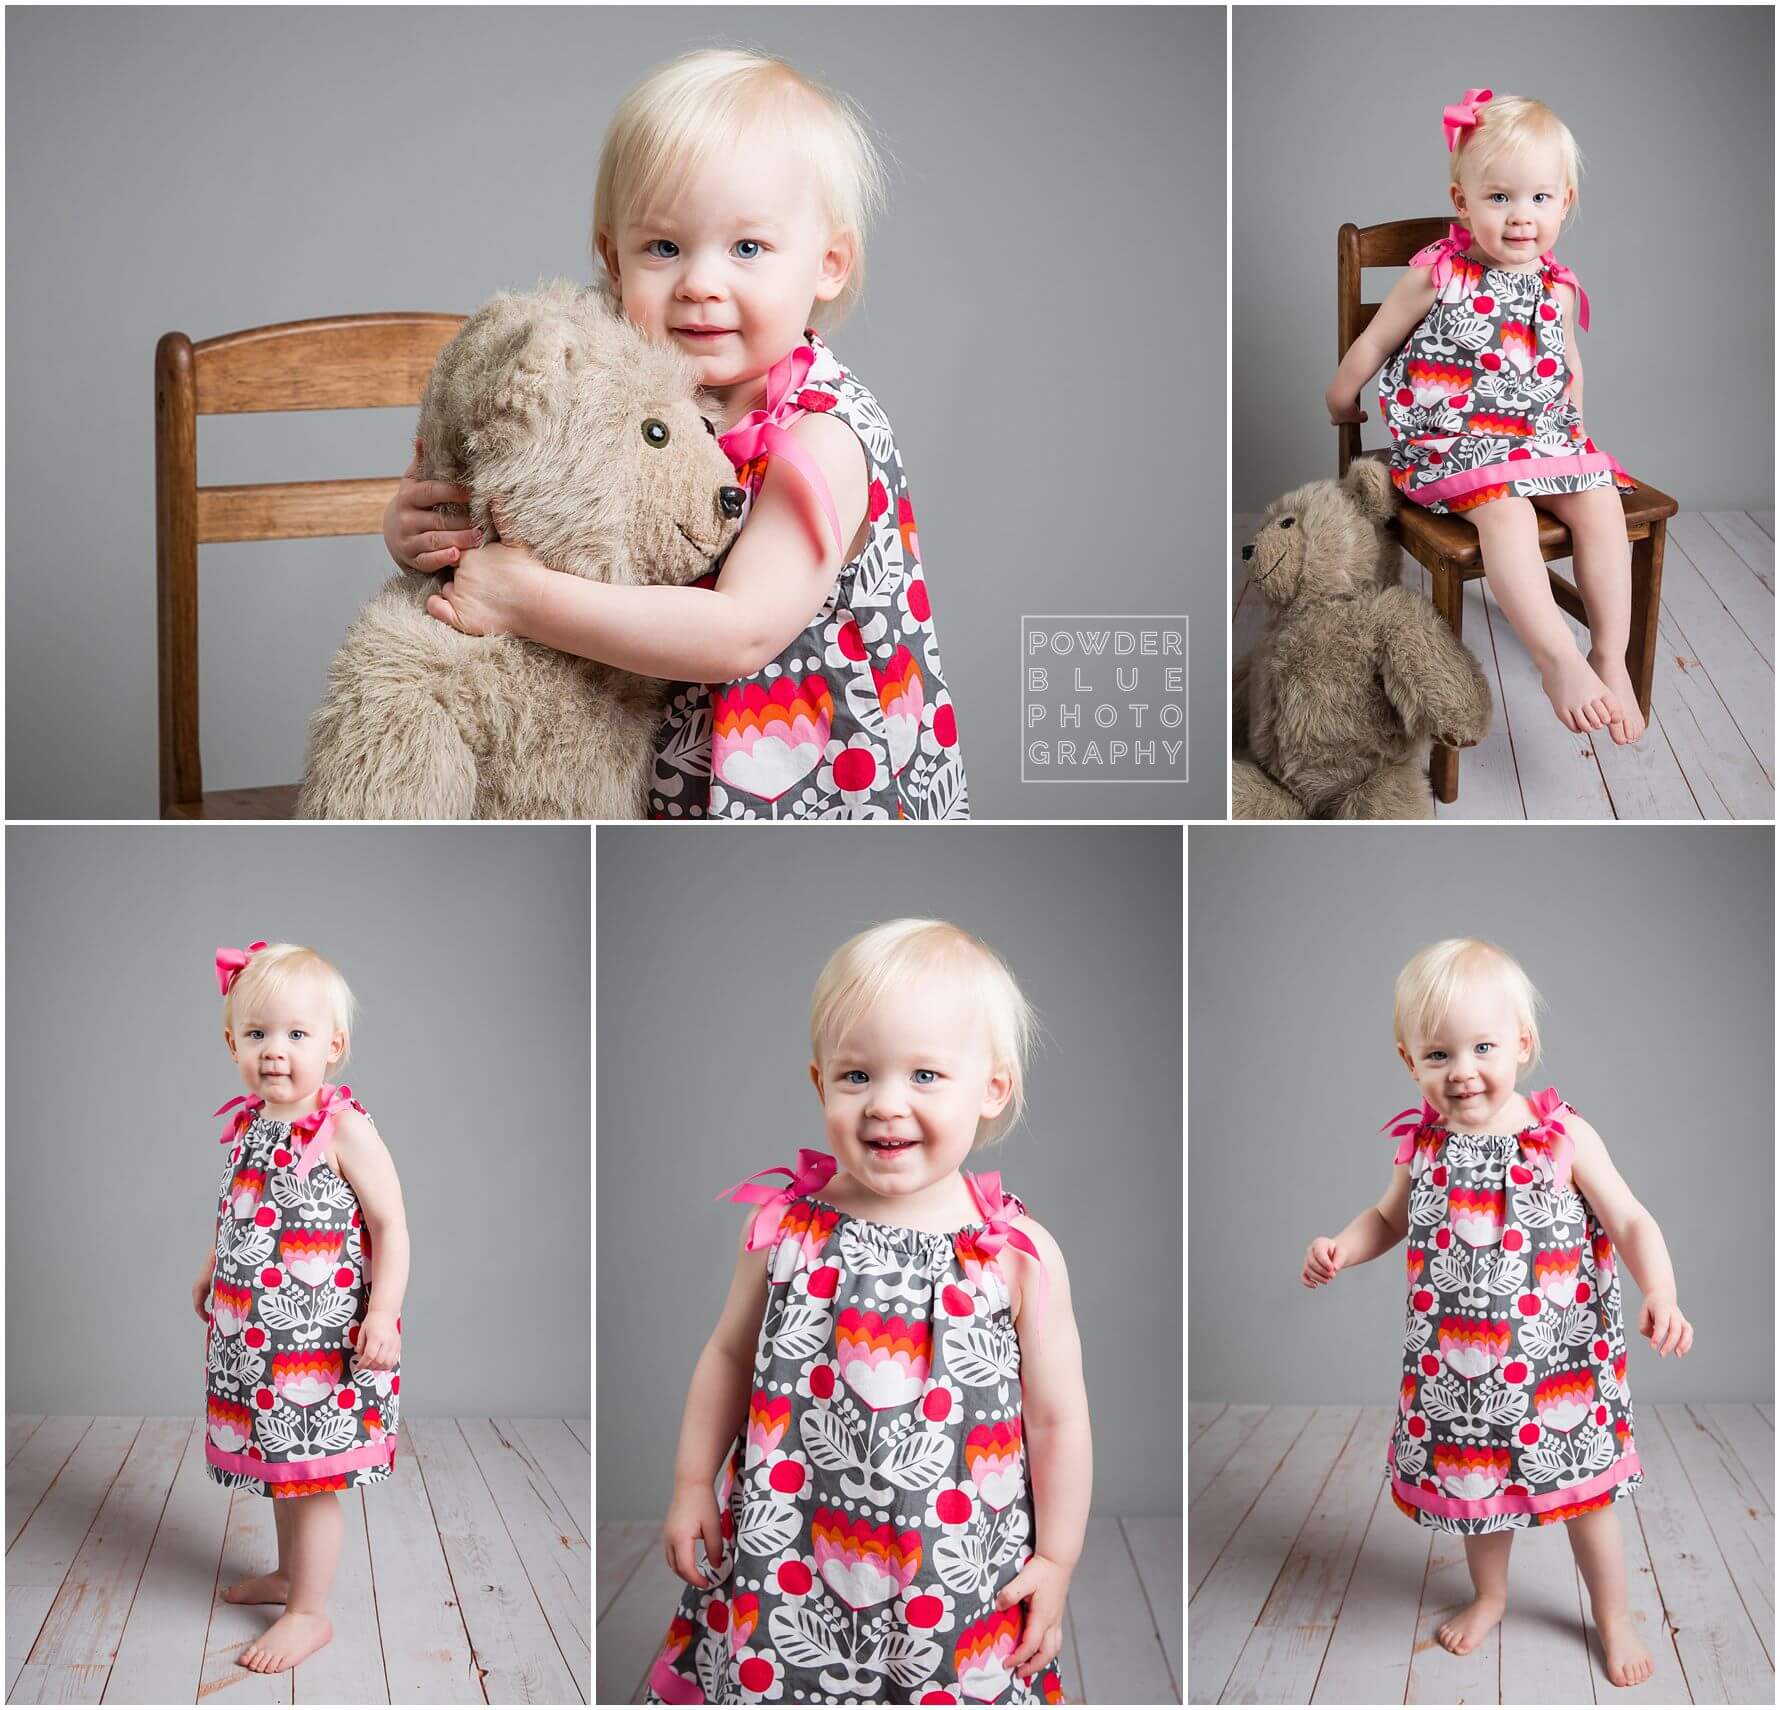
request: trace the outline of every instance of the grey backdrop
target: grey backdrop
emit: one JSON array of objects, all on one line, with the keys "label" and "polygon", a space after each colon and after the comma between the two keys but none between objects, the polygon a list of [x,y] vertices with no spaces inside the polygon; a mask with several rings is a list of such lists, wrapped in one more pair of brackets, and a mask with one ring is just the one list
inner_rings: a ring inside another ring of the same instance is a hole
[{"label": "grey backdrop", "polygon": [[[1234,11],[1232,92],[1233,506],[1257,513],[1282,490],[1336,472],[1336,437],[1322,399],[1336,366],[1335,257],[1337,228],[1450,212],[1441,112],[1470,86],[1542,98],[1569,124],[1585,159],[1580,201],[1555,248],[1591,295],[1591,330],[1582,336],[1589,431],[1633,474],[1676,497],[1685,510],[1771,506],[1773,489],[1773,12],[1771,7],[1536,6],[1238,7]],[[1378,269],[1364,275],[1365,298],[1377,302],[1398,272]],[[1388,442],[1372,400],[1361,432],[1368,448]]]},{"label": "grey backdrop", "polygon": [[1516,954],[1550,1007],[1540,1018],[1544,1057],[1521,1090],[1553,1085],[1597,1126],[1622,1177],[1660,1225],[1697,1341],[1685,1360],[1657,1358],[1636,1331],[1643,1296],[1627,1271],[1623,1298],[1636,1402],[1771,1399],[1774,1338],[1774,840],[1771,828],[1617,828],[1322,829],[1296,833],[1194,828],[1189,835],[1190,1146],[1189,1385],[1193,1400],[1370,1405],[1395,1398],[1405,1290],[1402,1245],[1312,1291],[1299,1278],[1309,1240],[1337,1233],[1387,1187],[1395,1144],[1377,1128],[1421,1096],[1395,1054],[1390,1012],[1396,973],[1419,947],[1446,936],[1480,935]]},{"label": "grey backdrop", "polygon": [[810,838],[742,833],[707,843],[634,828],[600,828],[596,844],[598,1312],[596,1449],[601,1520],[658,1520],[666,1511],[687,1384],[727,1292],[741,1212],[714,1197],[755,1169],[794,1162],[798,1146],[825,1148],[820,1106],[807,1076],[809,994],[827,956],[858,929],[901,914],[940,915],[978,934],[1006,957],[1046,1029],[1029,1069],[1026,1123],[972,1164],[997,1171],[1057,1239],[1069,1268],[1093,1417],[1096,1513],[1165,1514],[1181,1511],[1180,1219],[1182,985],[1180,919],[1182,836],[1176,828],[975,828],[965,837],[885,841],[865,828],[818,827]]},{"label": "grey backdrop", "polygon": [[210,1113],[243,1088],[222,1039],[213,949],[263,938],[309,942],[338,963],[362,1007],[344,1079],[379,1123],[400,1175],[413,1255],[403,1314],[404,1404],[417,1415],[584,1415],[590,1408],[588,831],[573,827],[302,828],[12,827],[7,831],[6,1360],[8,1406],[21,1413],[182,1415],[203,1403],[203,1335],[188,1295],[213,1233],[222,1123]]},{"label": "grey backdrop", "polygon": [[[168,329],[199,339],[248,326],[372,309],[468,312],[495,291],[553,274],[590,279],[590,219],[598,144],[621,95],[651,67],[694,47],[732,43],[782,53],[859,101],[893,156],[891,204],[870,246],[865,300],[831,343],[886,405],[908,470],[977,817],[1176,817],[1224,813],[1224,546],[1224,12],[1222,8],[331,8],[26,9],[7,15],[7,553],[10,817],[153,817],[156,807],[152,352]],[[327,663],[353,613],[391,570],[380,539],[204,547],[200,553],[202,732],[208,789],[294,781]],[[1020,614],[1152,614],[1189,613],[1190,784],[1019,784]],[[387,410],[205,419],[198,428],[203,484],[395,474],[409,461],[414,413]]]}]

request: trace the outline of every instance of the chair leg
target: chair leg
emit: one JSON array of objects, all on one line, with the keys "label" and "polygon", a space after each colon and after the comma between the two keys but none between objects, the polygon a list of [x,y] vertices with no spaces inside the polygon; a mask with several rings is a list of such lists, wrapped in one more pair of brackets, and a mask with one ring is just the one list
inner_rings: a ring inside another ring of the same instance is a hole
[{"label": "chair leg", "polygon": [[1655,657],[1659,643],[1660,590],[1667,521],[1660,517],[1651,523],[1647,538],[1633,543],[1631,567],[1631,619],[1626,658],[1627,666],[1645,721],[1649,720]]},{"label": "chair leg", "polygon": [[[1463,597],[1463,581],[1454,571],[1441,565],[1433,570],[1433,602],[1439,615],[1448,625],[1456,640],[1462,641]],[[1450,804],[1458,795],[1459,751],[1436,741],[1430,751],[1429,776],[1434,795],[1440,802]]]}]

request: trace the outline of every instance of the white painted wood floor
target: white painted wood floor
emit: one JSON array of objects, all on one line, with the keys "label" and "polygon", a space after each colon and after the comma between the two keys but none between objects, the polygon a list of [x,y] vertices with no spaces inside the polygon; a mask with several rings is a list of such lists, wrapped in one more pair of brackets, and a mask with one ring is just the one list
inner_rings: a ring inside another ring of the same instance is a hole
[{"label": "white painted wood floor", "polygon": [[[1483,743],[1461,754],[1458,800],[1435,806],[1439,819],[1772,820],[1775,812],[1775,693],[1774,512],[1684,512],[1669,520],[1650,726],[1638,745],[1616,746],[1606,732],[1578,738],[1556,722],[1527,651],[1479,580],[1467,583],[1463,639],[1483,665],[1496,706],[1491,731]],[[1240,554],[1260,517],[1247,513],[1234,517],[1233,658],[1252,647],[1262,616],[1260,597],[1249,586]],[[1427,574],[1405,554],[1405,584],[1429,592]],[[1584,650],[1587,631],[1566,617]]]},{"label": "white painted wood floor", "polygon": [[1629,1602],[1656,1667],[1636,1689],[1609,1683],[1583,1585],[1561,1525],[1528,1528],[1512,1543],[1507,1617],[1471,1654],[1455,1657],[1437,1644],[1437,1627],[1473,1596],[1461,1537],[1420,1528],[1396,1510],[1383,1476],[1390,1408],[1193,1404],[1189,1409],[1189,1701],[1196,1703],[1343,1704],[1770,1704],[1774,1702],[1774,1435],[1771,1403],[1636,1406],[1635,1437],[1645,1477],[1637,1495],[1616,1505],[1627,1547]]},{"label": "white painted wood floor", "polygon": [[[1066,1603],[1063,1647],[1058,1662],[1066,1702],[1073,1704],[1180,1704],[1183,1615],[1181,1517],[1092,1518]],[[684,1585],[664,1562],[660,1522],[601,1522],[597,1535],[597,1702],[643,1703],[647,1670],[661,1647]]]},{"label": "white painted wood floor", "polygon": [[7,1692],[8,1702],[584,1704],[591,1681],[590,1613],[591,1433],[587,1419],[416,1420],[404,1415],[393,1477],[381,1485],[340,1493],[348,1527],[329,1611],[334,1641],[293,1670],[266,1676],[240,1668],[235,1658],[282,1610],[227,1604],[220,1591],[236,1578],[275,1566],[276,1540],[269,1499],[223,1489],[205,1477],[201,1419],[8,1417],[6,1446]]}]

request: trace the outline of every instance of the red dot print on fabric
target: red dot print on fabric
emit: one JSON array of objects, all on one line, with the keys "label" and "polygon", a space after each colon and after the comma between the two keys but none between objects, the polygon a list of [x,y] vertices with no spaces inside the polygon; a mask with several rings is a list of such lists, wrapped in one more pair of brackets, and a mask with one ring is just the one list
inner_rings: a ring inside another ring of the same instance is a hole
[{"label": "red dot print on fabric", "polygon": [[806,1564],[801,1561],[791,1561],[781,1565],[776,1576],[781,1590],[792,1596],[802,1596],[809,1592],[813,1583],[812,1575]]},{"label": "red dot print on fabric", "polygon": [[836,786],[843,791],[862,791],[870,788],[877,772],[877,764],[869,750],[858,747],[850,747],[842,751],[835,759],[833,773]]},{"label": "red dot print on fabric", "polygon": [[866,659],[867,652],[857,620],[849,619],[841,628],[837,636],[837,643],[844,657],[851,661],[857,662]]},{"label": "red dot print on fabric", "polygon": [[911,583],[906,592],[906,599],[911,615],[918,621],[923,623],[929,620],[931,613],[926,586],[924,579],[918,579]]},{"label": "red dot print on fabric", "polygon": [[905,1617],[909,1626],[921,1629],[932,1629],[944,1618],[944,1605],[941,1599],[932,1595],[924,1594],[910,1600],[906,1607]]},{"label": "red dot print on fabric", "polygon": [[826,1365],[820,1365],[813,1368],[810,1374],[809,1385],[813,1395],[820,1399],[827,1399],[834,1394],[836,1375],[834,1367]]},{"label": "red dot print on fabric", "polygon": [[955,714],[950,702],[938,706],[935,710],[933,722],[933,735],[942,748],[954,748],[957,743],[957,732]]},{"label": "red dot print on fabric", "polygon": [[803,1488],[805,1476],[801,1467],[795,1461],[782,1461],[774,1467],[769,1475],[769,1483],[773,1489],[787,1495],[793,1495]]},{"label": "red dot print on fabric", "polygon": [[934,1389],[924,1398],[923,1405],[924,1416],[929,1420],[942,1423],[949,1417],[952,1403],[952,1394],[946,1389]]},{"label": "red dot print on fabric", "polygon": [[755,1693],[761,1693],[771,1686],[775,1678],[773,1665],[768,1659],[756,1656],[745,1659],[738,1670],[738,1681],[744,1690]]},{"label": "red dot print on fabric", "polygon": [[974,1316],[975,1306],[972,1297],[954,1285],[949,1284],[942,1290],[942,1301],[949,1316],[957,1318]]},{"label": "red dot print on fabric", "polygon": [[1495,305],[1493,297],[1481,295],[1473,299],[1472,306],[1477,314],[1487,316],[1493,312]]},{"label": "red dot print on fabric", "polygon": [[968,1494],[959,1489],[952,1489],[940,1493],[935,1502],[935,1512],[944,1524],[962,1524],[970,1519],[971,1503]]},{"label": "red dot print on fabric", "polygon": [[727,1631],[729,1623],[729,1606],[719,1598],[710,1604],[705,1615],[706,1624],[712,1631],[720,1633]]},{"label": "red dot print on fabric", "polygon": [[834,1298],[838,1281],[838,1272],[833,1266],[825,1266],[811,1273],[808,1283],[808,1292],[811,1296],[822,1299]]},{"label": "red dot print on fabric", "polygon": [[262,1206],[255,1212],[254,1221],[257,1227],[266,1228],[271,1226],[276,1220],[276,1214],[270,1206]]}]

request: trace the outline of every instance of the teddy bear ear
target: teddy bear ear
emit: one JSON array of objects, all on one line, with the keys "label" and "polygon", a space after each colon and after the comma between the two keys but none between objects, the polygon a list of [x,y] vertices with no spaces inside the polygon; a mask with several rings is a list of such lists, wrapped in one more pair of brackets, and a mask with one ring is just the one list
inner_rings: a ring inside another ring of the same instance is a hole
[{"label": "teddy bear ear", "polygon": [[1373,458],[1359,457],[1352,462],[1342,482],[1343,489],[1367,515],[1377,520],[1387,519],[1395,513],[1398,501],[1388,466]]}]

